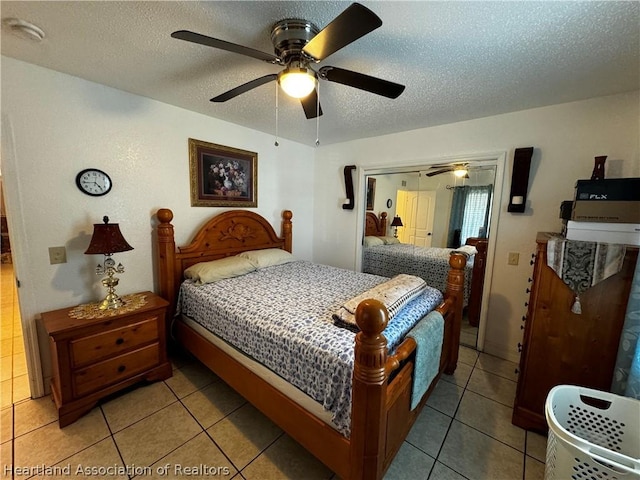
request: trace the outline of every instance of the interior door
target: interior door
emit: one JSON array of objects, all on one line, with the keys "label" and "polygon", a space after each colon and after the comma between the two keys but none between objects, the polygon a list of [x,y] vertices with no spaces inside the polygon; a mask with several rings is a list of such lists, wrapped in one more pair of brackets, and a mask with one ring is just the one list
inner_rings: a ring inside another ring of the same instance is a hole
[{"label": "interior door", "polygon": [[397,209],[396,214],[402,219],[403,227],[398,228],[398,237],[402,243],[406,243],[424,247],[431,247],[435,212],[436,195],[436,191],[410,191],[398,190],[396,200]]}]

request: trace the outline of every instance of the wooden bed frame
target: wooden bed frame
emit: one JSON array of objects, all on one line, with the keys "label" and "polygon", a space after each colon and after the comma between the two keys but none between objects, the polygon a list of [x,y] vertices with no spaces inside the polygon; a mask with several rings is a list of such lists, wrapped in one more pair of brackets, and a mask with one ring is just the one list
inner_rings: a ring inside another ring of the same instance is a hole
[{"label": "wooden bed frame", "polygon": [[[452,374],[456,368],[461,325],[465,256],[455,252],[451,257],[445,301],[437,309],[445,318],[445,330],[439,373],[416,409],[410,409],[413,368],[416,344],[412,337],[407,337],[393,355],[389,355],[382,332],[387,324],[388,314],[383,305],[375,300],[366,300],[358,306],[356,318],[361,331],[356,335],[352,396],[351,435],[347,438],[300,406],[250,370],[204,338],[182,321],[174,321],[174,334],[178,342],[340,477],[346,480],[378,480],[382,478],[442,373]],[[175,311],[176,300],[184,269],[196,263],[238,254],[243,251],[267,248],[279,248],[292,252],[292,213],[286,209],[282,215],[282,237],[278,237],[269,223],[258,214],[244,210],[229,211],[212,218],[200,228],[189,245],[176,249],[172,223],[173,213],[166,208],[157,212],[157,250],[159,294],[171,303],[171,311]]]},{"label": "wooden bed frame", "polygon": [[[478,252],[475,256],[472,272],[471,288],[467,310],[467,316],[470,325],[477,327],[479,324],[483,291],[488,242],[487,238],[467,238],[466,244],[476,247]],[[379,218],[374,212],[366,212],[365,227],[365,236],[387,236],[387,212],[381,212]]]}]

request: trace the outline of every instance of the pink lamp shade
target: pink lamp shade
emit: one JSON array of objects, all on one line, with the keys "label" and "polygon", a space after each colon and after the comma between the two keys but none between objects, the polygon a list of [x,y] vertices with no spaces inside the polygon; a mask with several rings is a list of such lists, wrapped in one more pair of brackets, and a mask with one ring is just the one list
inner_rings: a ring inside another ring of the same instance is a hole
[{"label": "pink lamp shade", "polygon": [[119,228],[119,224],[115,223],[108,223],[110,218],[103,216],[103,224],[94,224],[94,229],[92,238],[89,246],[84,254],[100,254],[109,255],[114,253],[128,251],[133,249],[124,238]]}]

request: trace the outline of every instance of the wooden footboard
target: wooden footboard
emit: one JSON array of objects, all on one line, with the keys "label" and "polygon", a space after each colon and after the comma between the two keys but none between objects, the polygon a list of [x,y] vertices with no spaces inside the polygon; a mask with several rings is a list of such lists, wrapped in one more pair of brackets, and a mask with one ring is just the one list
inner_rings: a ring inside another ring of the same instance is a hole
[{"label": "wooden footboard", "polygon": [[[445,318],[445,330],[440,365],[440,372],[416,409],[410,410],[410,404],[416,344],[412,338],[406,338],[393,355],[388,354],[386,338],[382,335],[389,316],[383,305],[374,300],[365,300],[357,307],[356,320],[361,330],[356,336],[352,396],[351,437],[346,438],[296,403],[182,322],[176,321],[175,337],[180,343],[250,402],[343,479],[378,480],[382,478],[413,424],[442,372],[453,373],[457,363],[462,313],[465,258],[464,254],[454,253],[451,257],[445,301],[438,308]],[[157,243],[160,294],[175,305],[183,269],[198,261],[204,261],[259,248],[282,248],[291,251],[291,211],[283,212],[283,238],[278,237],[263,217],[248,211],[231,211],[213,218],[194,236],[194,241],[188,246],[176,249],[171,222],[173,215],[169,209],[158,211]]]}]

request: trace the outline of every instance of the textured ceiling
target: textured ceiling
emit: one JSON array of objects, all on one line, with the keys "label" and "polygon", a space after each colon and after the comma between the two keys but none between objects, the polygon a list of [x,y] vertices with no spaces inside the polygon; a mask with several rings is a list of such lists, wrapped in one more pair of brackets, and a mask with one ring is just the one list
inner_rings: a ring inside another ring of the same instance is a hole
[{"label": "textured ceiling", "polygon": [[[331,65],[372,75],[406,85],[406,91],[395,101],[335,83],[321,82],[320,97],[324,113],[319,124],[321,145],[465,120],[530,108],[640,89],[640,3],[635,1],[447,2],[416,1],[412,2],[361,2],[383,19],[383,26],[327,58],[320,66]],[[273,54],[269,37],[271,25],[283,18],[295,17],[308,19],[322,28],[347,7],[349,2],[321,2],[237,1],[233,2],[63,1],[1,1],[0,12],[3,19],[16,17],[35,23],[45,31],[47,37],[40,43],[24,40],[2,27],[2,54],[275,135],[275,83],[266,84],[225,103],[210,103],[209,98],[257,77],[279,71],[277,67],[255,59],[170,38],[171,31],[187,29]],[[298,102],[280,94],[279,136],[313,146],[316,138],[316,120],[307,120]]]}]

